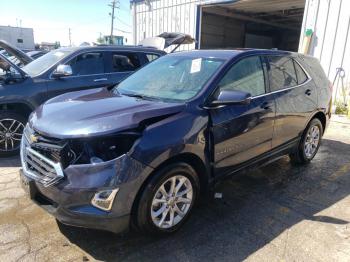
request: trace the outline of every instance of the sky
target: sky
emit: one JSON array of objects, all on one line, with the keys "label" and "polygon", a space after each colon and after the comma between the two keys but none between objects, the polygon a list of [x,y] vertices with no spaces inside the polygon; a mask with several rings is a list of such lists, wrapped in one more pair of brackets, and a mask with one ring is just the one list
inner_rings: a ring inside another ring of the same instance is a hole
[{"label": "sky", "polygon": [[[69,45],[69,28],[71,28],[71,34],[72,44],[78,45],[83,42],[95,42],[99,35],[110,35],[111,18],[109,14],[111,10],[110,4],[112,0],[0,0],[1,13],[0,18],[0,25],[7,26],[16,26],[29,27],[34,29],[34,37],[35,43],[60,41],[62,46]],[[114,35],[124,35],[127,39],[127,44],[132,44],[132,20],[129,0],[119,0],[119,9],[115,9]]]}]

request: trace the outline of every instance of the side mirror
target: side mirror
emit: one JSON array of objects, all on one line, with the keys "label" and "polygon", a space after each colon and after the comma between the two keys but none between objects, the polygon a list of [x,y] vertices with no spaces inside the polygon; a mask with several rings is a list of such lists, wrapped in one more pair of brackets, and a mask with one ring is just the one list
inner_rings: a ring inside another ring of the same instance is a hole
[{"label": "side mirror", "polygon": [[251,94],[247,92],[235,90],[222,90],[214,101],[212,101],[210,105],[212,106],[229,105],[246,105],[250,103],[251,99]]},{"label": "side mirror", "polygon": [[58,78],[66,76],[71,76],[73,74],[72,69],[70,65],[65,65],[61,64],[59,65],[58,65],[56,69],[53,73],[52,76],[56,78]]}]

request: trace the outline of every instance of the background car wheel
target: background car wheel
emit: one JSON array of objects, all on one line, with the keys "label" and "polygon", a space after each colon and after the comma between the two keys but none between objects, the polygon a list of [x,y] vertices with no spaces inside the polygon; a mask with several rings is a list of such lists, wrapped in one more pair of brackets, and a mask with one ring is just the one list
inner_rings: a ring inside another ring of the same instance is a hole
[{"label": "background car wheel", "polygon": [[303,135],[295,152],[291,153],[290,156],[291,160],[293,164],[306,164],[310,162],[314,157],[318,151],[323,133],[323,128],[322,124],[319,119],[316,118],[311,121],[310,122],[305,130]]},{"label": "background car wheel", "polygon": [[137,214],[137,226],[141,231],[158,234],[174,232],[181,227],[183,223],[187,220],[196,201],[199,190],[199,181],[195,170],[189,165],[185,163],[175,163],[163,168],[155,174],[144,188],[138,203]]},{"label": "background car wheel", "polygon": [[6,157],[18,154],[19,152],[22,134],[25,126],[26,120],[24,117],[14,112],[9,111],[5,111],[0,113],[0,157]]}]

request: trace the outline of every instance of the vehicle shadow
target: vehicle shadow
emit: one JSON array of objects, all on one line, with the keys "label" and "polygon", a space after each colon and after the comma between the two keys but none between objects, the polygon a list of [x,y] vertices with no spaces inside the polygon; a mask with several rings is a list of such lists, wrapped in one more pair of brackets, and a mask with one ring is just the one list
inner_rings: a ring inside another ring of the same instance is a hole
[{"label": "vehicle shadow", "polygon": [[16,156],[12,157],[0,157],[0,168],[13,167],[20,167],[21,165],[20,158],[19,156]]},{"label": "vehicle shadow", "polygon": [[292,166],[287,156],[271,164],[256,170],[247,172],[224,181],[215,188],[215,192],[222,192],[222,198],[209,197],[200,203],[194,211],[190,219],[179,232],[166,237],[153,237],[132,232],[125,235],[116,235],[111,233],[59,225],[61,232],[72,242],[96,259],[112,261],[127,260],[157,261],[161,260],[174,261],[187,261],[214,260],[220,258],[220,260],[241,261],[272,241],[284,231],[303,220],[315,221],[315,223],[347,224],[349,221],[316,214],[331,206],[350,194],[350,144],[329,140],[323,140],[323,144],[316,158],[308,166]]}]

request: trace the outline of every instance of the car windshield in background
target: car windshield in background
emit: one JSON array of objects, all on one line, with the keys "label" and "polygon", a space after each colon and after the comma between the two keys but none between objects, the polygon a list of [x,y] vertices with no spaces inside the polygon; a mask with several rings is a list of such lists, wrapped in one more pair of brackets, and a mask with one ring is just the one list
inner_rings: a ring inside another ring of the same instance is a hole
[{"label": "car windshield in background", "polygon": [[58,49],[50,52],[42,56],[23,67],[22,70],[26,72],[28,75],[32,76],[36,76],[43,72],[55,64],[59,61],[73,52],[73,50],[62,50]]},{"label": "car windshield in background", "polygon": [[222,60],[211,58],[197,58],[178,56],[165,56],[154,61],[150,64],[141,69],[120,83],[114,91],[116,93],[133,96],[137,96],[162,100],[186,101],[194,97],[202,88],[224,62],[224,60]]}]

